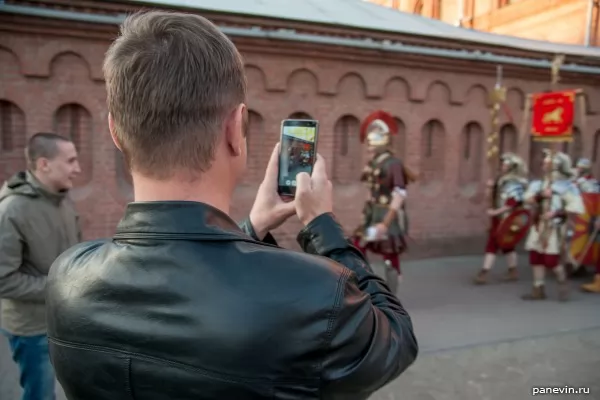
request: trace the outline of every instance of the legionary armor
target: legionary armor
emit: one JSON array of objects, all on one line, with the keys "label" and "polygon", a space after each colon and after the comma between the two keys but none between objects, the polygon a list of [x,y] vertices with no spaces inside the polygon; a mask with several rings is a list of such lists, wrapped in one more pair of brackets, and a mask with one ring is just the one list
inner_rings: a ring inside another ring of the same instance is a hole
[{"label": "legionary armor", "polygon": [[[522,159],[513,153],[506,153],[501,156],[502,166],[502,173],[490,189],[492,190],[493,202],[492,210],[504,210],[500,214],[490,217],[491,221],[485,252],[484,265],[473,281],[477,284],[487,284],[487,276],[494,263],[496,253],[500,252],[511,255],[507,260],[509,264],[506,280],[513,281],[518,279],[517,272],[515,248],[526,232],[527,227],[518,223],[522,220],[529,221],[528,214],[523,208],[524,195],[527,185],[527,169]],[[521,218],[514,218],[519,210],[525,213]],[[504,227],[505,222],[509,224],[508,228]]]},{"label": "legionary armor", "polygon": [[[598,181],[594,179],[591,173],[591,163],[589,159],[585,158],[580,158],[577,163],[573,171],[573,181],[581,193],[600,193],[600,185]],[[585,274],[585,267],[579,264],[573,257],[570,249],[571,245],[571,241],[574,235],[573,227],[568,224],[565,247],[565,254],[567,263],[569,266],[571,276],[575,277],[579,274]]]},{"label": "legionary armor", "polygon": [[405,234],[407,226],[407,220],[404,206],[399,210],[398,215],[389,221],[386,240],[370,241],[367,230],[371,227],[383,222],[390,211],[390,206],[393,190],[406,191],[406,181],[404,169],[401,161],[389,150],[385,150],[374,157],[363,170],[361,181],[367,184],[370,195],[363,209],[363,218],[359,234],[365,241],[370,243],[370,247],[376,249],[378,253],[401,254],[406,247]]},{"label": "legionary armor", "polygon": [[[566,154],[559,152],[550,157],[550,153],[546,151],[546,156],[544,162],[550,164],[552,169],[551,179],[535,180],[529,186],[525,194],[525,199],[533,203],[535,216],[524,248],[530,252],[530,262],[534,270],[534,277],[538,268],[554,270],[558,267],[563,268],[560,264],[560,257],[566,237],[566,225],[568,214],[585,214],[585,208],[579,190],[572,180],[571,158]],[[524,299],[533,300],[544,299],[545,295],[542,282],[534,282],[533,294],[524,296]],[[559,296],[562,300],[566,300],[566,284],[563,271],[559,280]],[[548,220],[543,217],[546,212],[552,212],[554,217]],[[544,194],[547,189],[551,189],[551,196],[547,199]]]},{"label": "legionary armor", "polygon": [[[534,198],[536,207],[535,217],[526,242],[526,249],[530,251],[536,251],[543,254],[559,255],[561,251],[561,243],[564,236],[564,229],[567,213],[582,214],[586,212],[578,188],[571,181],[572,174],[570,166],[570,159],[568,155],[558,152],[553,159],[552,184],[546,179],[532,181],[525,194],[525,198]],[[543,203],[542,191],[551,186],[552,195],[549,201],[548,211],[555,212],[556,217],[549,221],[546,228],[539,232],[541,225]]]},{"label": "legionary armor", "polygon": [[591,161],[585,158],[581,158],[577,163],[574,173],[575,177],[574,176],[575,182],[581,193],[600,193],[600,185],[598,181],[592,176],[591,171]]},{"label": "legionary armor", "polygon": [[[391,207],[393,196],[400,196],[403,200],[407,197],[407,185],[414,180],[414,176],[392,152],[389,148],[390,142],[390,135],[396,134],[397,128],[396,123],[392,116],[382,111],[378,111],[370,115],[363,123],[361,127],[361,140],[366,140],[373,157],[365,167],[361,176],[361,181],[367,185],[369,195],[363,209],[362,223],[355,231],[353,236],[354,244],[365,253],[371,252],[382,256],[384,265],[373,264],[374,269],[386,280],[391,290],[395,292],[400,275],[400,262],[399,258],[406,248],[407,221],[404,201],[398,210]],[[377,235],[377,228],[385,225],[386,231],[384,235]]]},{"label": "legionary armor", "polygon": [[510,214],[513,209],[522,206],[524,199],[524,195],[528,182],[525,177],[527,170],[524,163],[520,157],[512,153],[506,153],[501,157],[503,165],[507,165],[506,172],[500,176],[496,184],[496,189],[495,208],[509,207],[509,209],[494,219],[498,222]]}]

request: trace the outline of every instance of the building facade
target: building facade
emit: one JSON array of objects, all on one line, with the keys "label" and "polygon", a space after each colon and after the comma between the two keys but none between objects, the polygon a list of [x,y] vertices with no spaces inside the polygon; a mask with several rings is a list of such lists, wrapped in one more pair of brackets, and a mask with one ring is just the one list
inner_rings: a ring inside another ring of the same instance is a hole
[{"label": "building facade", "polygon": [[512,35],[535,40],[545,40],[553,42],[596,46],[600,45],[599,17],[600,2],[596,0],[364,0],[369,2],[402,11],[440,20],[458,26],[494,33],[506,35]]},{"label": "building facade", "polygon": [[[527,93],[548,89],[549,70],[528,65],[545,65],[553,54],[464,42],[459,50],[454,40],[372,31],[368,47],[363,40],[366,31],[350,27],[326,26],[304,21],[287,21],[253,15],[242,16],[212,11],[201,12],[228,32],[244,56],[249,86],[249,160],[247,175],[235,195],[234,217],[242,218],[249,210],[273,147],[278,140],[281,120],[288,117],[314,118],[320,120],[319,152],[326,158],[329,173],[335,186],[335,213],[349,233],[358,225],[366,190],[357,180],[366,158],[358,136],[360,121],[375,109],[385,109],[398,119],[401,134],[393,138],[395,151],[420,178],[409,190],[408,209],[410,217],[411,257],[480,252],[486,226],[484,188],[487,172],[485,135],[490,131],[489,94],[495,83],[496,63],[464,59],[467,53],[479,58],[482,51],[504,58],[504,84],[508,88],[507,111],[501,118],[501,149],[516,151],[531,162],[533,173],[539,170],[541,150],[538,144],[531,144],[528,135],[519,135]],[[72,138],[80,151],[83,172],[72,194],[80,212],[86,239],[110,236],[132,195],[131,178],[109,136],[102,69],[103,55],[118,32],[117,24],[121,16],[140,7],[126,1],[101,2],[58,0],[50,1],[9,1],[0,6],[0,180],[25,167],[23,150],[26,138],[40,131],[56,131]],[[579,122],[576,140],[565,149],[575,156],[592,157],[600,171],[600,60],[573,54],[566,57],[571,66],[562,73],[561,88],[582,87],[587,99],[585,120]],[[300,224],[294,220],[275,233],[282,244],[293,249]],[[376,39],[386,44],[393,37],[415,52],[370,49]],[[445,56],[434,55],[431,50],[416,51],[422,44],[426,49],[445,48]],[[294,29],[296,37],[289,39],[289,29]]]}]

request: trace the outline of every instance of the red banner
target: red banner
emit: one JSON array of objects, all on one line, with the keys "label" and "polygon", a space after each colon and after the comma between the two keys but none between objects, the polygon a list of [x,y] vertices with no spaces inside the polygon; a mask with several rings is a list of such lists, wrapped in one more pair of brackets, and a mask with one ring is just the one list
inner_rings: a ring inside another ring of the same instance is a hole
[{"label": "red banner", "polygon": [[574,106],[576,95],[576,90],[570,90],[558,92],[532,94],[532,133],[534,140],[545,141],[567,141],[572,139],[574,116]]}]

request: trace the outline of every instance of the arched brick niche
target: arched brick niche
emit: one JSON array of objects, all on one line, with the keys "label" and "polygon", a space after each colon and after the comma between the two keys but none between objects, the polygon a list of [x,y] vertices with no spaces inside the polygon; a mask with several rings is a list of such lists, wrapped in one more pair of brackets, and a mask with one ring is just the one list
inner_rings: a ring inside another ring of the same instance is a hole
[{"label": "arched brick niche", "polygon": [[347,99],[349,98],[363,100],[366,96],[367,91],[366,87],[366,83],[363,77],[359,74],[353,72],[347,74],[340,78],[337,85],[337,95]]},{"label": "arched brick niche", "polygon": [[516,153],[518,144],[518,136],[516,127],[511,123],[507,123],[502,126],[499,133],[499,148],[500,154],[507,152],[511,152]]},{"label": "arched brick niche", "polygon": [[307,69],[302,68],[294,71],[287,77],[287,90],[290,94],[305,98],[317,94],[319,89],[319,83],[317,75],[313,72]]},{"label": "arched brick niche", "polygon": [[264,174],[272,149],[266,145],[266,137],[264,129],[264,121],[262,115],[253,110],[249,110],[248,115],[247,147],[248,151],[247,170],[246,176],[244,178],[244,182],[260,182]]},{"label": "arched brick niche", "polygon": [[344,115],[337,120],[334,126],[334,149],[333,180],[338,183],[344,183],[342,184],[357,182],[360,176],[360,172],[362,168],[362,152],[359,134],[360,122],[354,115]]},{"label": "arched brick niche", "polygon": [[421,160],[420,177],[419,181],[423,188],[431,190],[441,188],[441,184],[444,179],[445,159],[445,129],[442,123],[436,119],[431,119],[423,125],[421,139]]},{"label": "arched brick niche", "polygon": [[24,151],[26,143],[26,122],[24,112],[15,104],[7,100],[0,99],[0,180],[4,180],[17,171],[26,169],[26,163]]},{"label": "arched brick niche", "polygon": [[488,90],[483,85],[479,84],[475,84],[468,89],[465,96],[465,104],[467,104],[471,107],[487,108],[489,104],[489,97]]},{"label": "arched brick niche", "polygon": [[395,116],[396,125],[397,123],[398,130],[397,134],[391,137],[392,150],[395,155],[405,162],[406,152],[406,126],[404,122],[399,118]]},{"label": "arched brick niche", "polygon": [[297,111],[289,115],[288,119],[313,119],[312,116],[305,112],[301,111]]},{"label": "arched brick niche", "polygon": [[74,103],[70,103],[61,106],[56,110],[54,120],[54,131],[72,140],[76,147],[78,152],[81,169],[81,173],[74,183],[76,187],[82,186],[91,182],[93,175],[93,128],[92,117],[90,113],[86,108],[79,104]]},{"label": "arched brick niche", "polygon": [[483,127],[477,122],[472,121],[466,124],[461,135],[461,142],[459,168],[459,183],[462,188],[467,186],[476,188],[482,178],[483,162]]},{"label": "arched brick niche", "polygon": [[426,94],[426,102],[432,102],[442,104],[448,104],[451,102],[452,96],[451,90],[447,83],[439,80],[431,83],[427,89]]}]

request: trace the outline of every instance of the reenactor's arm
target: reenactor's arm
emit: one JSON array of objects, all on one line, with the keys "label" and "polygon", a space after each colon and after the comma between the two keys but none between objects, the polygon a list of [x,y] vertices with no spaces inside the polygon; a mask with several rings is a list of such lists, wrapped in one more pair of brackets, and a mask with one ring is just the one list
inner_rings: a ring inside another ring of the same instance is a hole
[{"label": "reenactor's arm", "polygon": [[390,173],[393,184],[392,197],[389,207],[389,211],[381,222],[387,226],[391,225],[392,220],[397,217],[398,210],[402,208],[404,201],[407,196],[405,177],[405,172],[402,164],[398,162],[399,163],[393,163],[390,168]]}]

